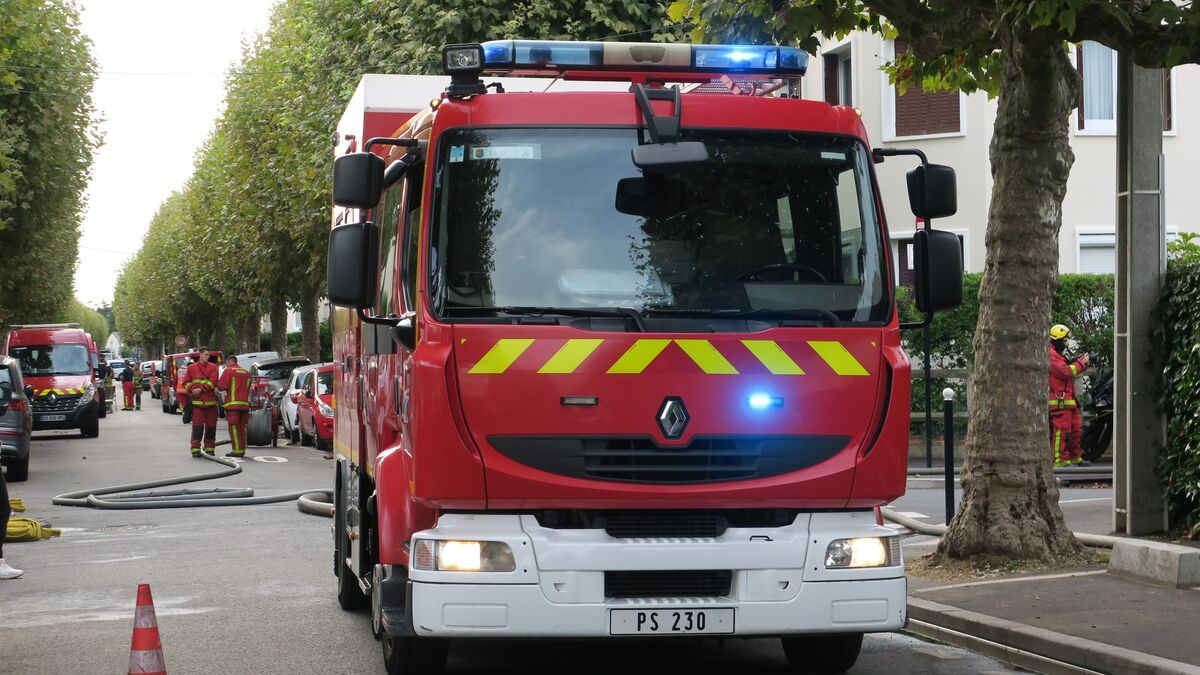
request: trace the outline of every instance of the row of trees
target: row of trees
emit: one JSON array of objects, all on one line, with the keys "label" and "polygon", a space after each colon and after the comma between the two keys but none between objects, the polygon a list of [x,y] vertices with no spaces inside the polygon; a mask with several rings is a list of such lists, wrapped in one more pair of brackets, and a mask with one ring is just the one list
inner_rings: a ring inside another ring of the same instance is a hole
[{"label": "row of trees", "polygon": [[219,345],[231,324],[239,350],[257,348],[259,316],[271,313],[271,349],[285,351],[287,306],[300,308],[304,356],[319,358],[318,306],[324,293],[326,244],[330,222],[332,155],[330,139],[346,103],[363,73],[439,73],[442,44],[522,36],[568,39],[593,39],[634,34],[641,38],[672,39],[663,2],[636,0],[483,0],[478,2],[419,0],[400,4],[384,0],[282,0],[274,11],[268,30],[248,45],[227,79],[224,112],[196,157],[192,178],[182,190],[164,200],[137,255],[123,268],[114,295],[114,311],[122,338],[133,344],[157,344],[182,331]]},{"label": "row of trees", "polygon": [[1064,524],[1046,445],[1047,328],[1057,281],[1062,204],[1073,159],[1069,136],[1069,116],[1079,100],[1079,75],[1068,59],[1066,43],[1087,40],[1103,43],[1143,67],[1160,68],[1200,60],[1200,6],[1168,0],[758,0],[676,0],[670,10],[674,18],[693,17],[700,23],[699,31],[752,39],[794,42],[814,52],[821,36],[842,36],[858,29],[907,38],[911,48],[890,70],[898,84],[918,83],[925,88],[984,90],[998,99],[990,156],[993,180],[987,230],[985,271],[979,290],[979,317],[974,337],[975,379],[962,475],[963,501],[938,551],[955,559],[980,555],[1025,559],[1051,559],[1075,554],[1082,548]]},{"label": "row of trees", "polygon": [[0,325],[67,320],[79,313],[72,295],[85,190],[99,137],[93,122],[92,87],[97,74],[88,39],[80,32],[78,8],[67,0],[4,0],[0,5],[0,253]]}]

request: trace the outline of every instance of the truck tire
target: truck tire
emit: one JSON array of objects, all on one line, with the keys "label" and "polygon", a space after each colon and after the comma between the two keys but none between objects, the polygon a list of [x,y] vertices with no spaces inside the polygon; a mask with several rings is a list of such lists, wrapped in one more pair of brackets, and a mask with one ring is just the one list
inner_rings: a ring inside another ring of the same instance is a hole
[{"label": "truck tire", "polygon": [[266,446],[270,444],[271,425],[270,412],[263,409],[259,409],[251,412],[247,427],[247,444],[253,446]]},{"label": "truck tire", "polygon": [[415,637],[395,637],[384,635],[381,640],[386,672],[390,675],[436,675],[444,672],[448,650],[448,643],[446,639]]},{"label": "truck tire", "polygon": [[792,636],[780,638],[790,668],[792,673],[843,673],[853,667],[859,655],[863,638],[862,634]]},{"label": "truck tire", "polygon": [[84,438],[98,438],[99,432],[98,413],[94,413],[87,415],[81,423],[80,431]]},{"label": "truck tire", "polygon": [[102,397],[98,405],[98,415],[97,415],[99,419],[105,419],[107,412],[107,406]]},{"label": "truck tire", "polygon": [[28,476],[29,454],[22,459],[18,459],[7,465],[7,472],[5,475],[6,482],[22,482],[27,480]]}]

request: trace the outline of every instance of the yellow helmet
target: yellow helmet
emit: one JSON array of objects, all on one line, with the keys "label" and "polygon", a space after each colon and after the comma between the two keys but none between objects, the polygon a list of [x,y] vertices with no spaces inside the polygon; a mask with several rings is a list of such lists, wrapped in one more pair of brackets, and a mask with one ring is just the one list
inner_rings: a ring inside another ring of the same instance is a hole
[{"label": "yellow helmet", "polygon": [[1049,330],[1049,335],[1052,340],[1058,340],[1063,339],[1069,336],[1070,332],[1069,328],[1067,326],[1060,324],[1054,324]]}]

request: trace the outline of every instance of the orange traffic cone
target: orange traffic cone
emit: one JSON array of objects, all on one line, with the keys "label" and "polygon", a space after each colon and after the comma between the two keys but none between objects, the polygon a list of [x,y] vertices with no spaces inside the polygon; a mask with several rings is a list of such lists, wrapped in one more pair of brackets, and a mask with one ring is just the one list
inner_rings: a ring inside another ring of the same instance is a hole
[{"label": "orange traffic cone", "polygon": [[135,620],[132,637],[129,671],[130,674],[147,674],[166,675],[165,663],[149,584],[139,584],[135,614]]}]

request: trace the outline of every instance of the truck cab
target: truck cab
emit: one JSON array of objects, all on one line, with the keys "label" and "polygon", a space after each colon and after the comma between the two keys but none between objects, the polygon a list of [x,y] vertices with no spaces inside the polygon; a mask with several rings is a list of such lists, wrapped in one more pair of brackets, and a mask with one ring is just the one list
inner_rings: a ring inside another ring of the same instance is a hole
[{"label": "truck cab", "polygon": [[[370,605],[389,672],[432,672],[445,659],[446,638],[535,637],[780,636],[796,671],[849,669],[866,632],[897,630],[905,624],[906,589],[899,537],[880,520],[877,509],[905,493],[910,364],[901,347],[887,232],[873,163],[905,151],[873,152],[854,109],[772,95],[805,71],[807,55],[787,47],[507,41],[445,47],[446,90],[387,136],[366,139],[358,129],[336,158],[328,288],[335,312],[335,572],[342,606]],[[961,295],[961,260],[956,237],[929,227],[916,236],[917,305],[927,314],[956,305]],[[954,213],[954,170],[925,162],[924,155],[907,180],[914,213],[927,221]],[[558,77],[575,85],[564,92],[488,86],[483,75]]]},{"label": "truck cab", "polygon": [[98,351],[92,337],[77,323],[14,325],[6,338],[5,353],[19,362],[27,391],[33,390],[29,402],[33,417],[33,430],[79,429],[84,437],[95,438],[99,433],[99,417],[104,401],[95,381],[98,364]]}]

